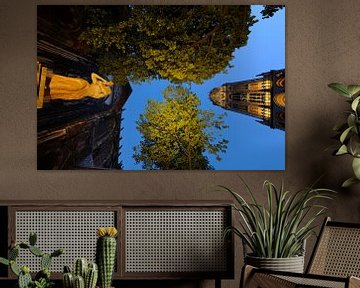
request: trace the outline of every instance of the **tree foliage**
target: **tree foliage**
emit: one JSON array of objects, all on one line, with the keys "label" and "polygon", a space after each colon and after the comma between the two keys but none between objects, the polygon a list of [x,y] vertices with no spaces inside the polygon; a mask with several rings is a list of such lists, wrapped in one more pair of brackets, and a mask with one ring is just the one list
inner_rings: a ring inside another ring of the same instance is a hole
[{"label": "tree foliage", "polygon": [[221,160],[219,154],[226,151],[228,141],[225,139],[221,139],[221,130],[228,127],[223,120],[224,114],[216,117],[212,111],[204,110],[200,109],[200,101],[196,95],[190,92],[190,90],[181,86],[168,86],[163,92],[163,102],[151,100],[148,101],[144,114],[141,114],[137,124],[137,129],[142,134],[142,139],[139,145],[134,148],[134,158],[137,163],[142,163],[144,169],[188,170],[202,169],[201,170],[213,169],[204,153],[207,152],[216,156],[217,160]]},{"label": "tree foliage", "polygon": [[133,5],[128,6],[106,7],[88,6],[87,11],[88,27],[81,35],[81,39],[92,49],[92,53],[97,57],[102,73],[111,74],[115,77],[115,81],[123,83],[127,81],[140,82],[145,80],[160,79],[167,79],[175,83],[190,82],[200,83],[227,68],[233,57],[232,54],[235,49],[246,45],[250,31],[249,27],[256,22],[251,14],[250,6],[246,5],[232,6],[209,6],[163,5],[159,6],[151,5]]},{"label": "tree foliage", "polygon": [[282,5],[264,5],[264,7],[262,11],[261,10],[262,18],[262,19],[269,18],[273,17],[276,12],[284,8],[286,6]]}]

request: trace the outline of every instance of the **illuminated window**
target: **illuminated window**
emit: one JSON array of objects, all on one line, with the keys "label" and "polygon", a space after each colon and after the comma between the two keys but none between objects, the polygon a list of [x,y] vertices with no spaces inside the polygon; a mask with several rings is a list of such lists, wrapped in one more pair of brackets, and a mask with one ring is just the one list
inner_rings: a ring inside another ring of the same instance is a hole
[{"label": "illuminated window", "polygon": [[252,105],[251,104],[248,108],[248,112],[253,115],[256,116],[260,117],[264,119],[269,119],[271,116],[271,112],[270,108],[261,107]]},{"label": "illuminated window", "polygon": [[270,89],[272,85],[271,80],[260,80],[258,81],[249,83],[248,85],[248,89],[252,91],[265,90]]}]

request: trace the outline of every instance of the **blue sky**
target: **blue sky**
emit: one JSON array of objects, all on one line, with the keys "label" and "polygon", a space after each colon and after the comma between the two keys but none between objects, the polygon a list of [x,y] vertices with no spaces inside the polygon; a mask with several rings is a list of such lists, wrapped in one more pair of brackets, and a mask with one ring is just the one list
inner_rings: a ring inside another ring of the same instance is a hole
[{"label": "blue sky", "polygon": [[[237,49],[234,53],[233,66],[225,73],[218,74],[201,85],[192,85],[191,90],[201,99],[201,108],[213,110],[216,114],[227,113],[225,121],[230,127],[222,131],[222,137],[229,140],[227,152],[221,155],[222,161],[216,161],[212,155],[208,155],[211,165],[217,170],[285,170],[285,132],[277,129],[272,129],[267,126],[257,123],[255,118],[229,111],[213,105],[208,96],[211,89],[227,82],[233,82],[250,79],[263,72],[285,68],[285,9],[279,11],[270,19],[261,19],[262,5],[252,5],[252,12],[260,20],[252,26],[247,46]],[[133,158],[133,147],[139,144],[141,137],[136,128],[136,122],[145,108],[148,99],[162,101],[161,91],[172,83],[164,80],[157,80],[148,83],[136,84],[131,83],[133,91],[124,107],[122,127],[121,158],[124,170],[142,170],[141,164],[136,164]]]}]

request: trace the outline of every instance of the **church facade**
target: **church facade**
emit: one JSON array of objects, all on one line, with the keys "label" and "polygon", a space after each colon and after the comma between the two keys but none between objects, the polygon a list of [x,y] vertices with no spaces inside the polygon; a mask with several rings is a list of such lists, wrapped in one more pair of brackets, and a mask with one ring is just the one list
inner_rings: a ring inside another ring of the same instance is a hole
[{"label": "church facade", "polygon": [[285,69],[273,70],[257,75],[257,78],[248,80],[223,84],[221,87],[217,87],[211,90],[209,96],[214,105],[217,105],[225,109],[257,118],[258,122],[275,129],[285,130]]}]

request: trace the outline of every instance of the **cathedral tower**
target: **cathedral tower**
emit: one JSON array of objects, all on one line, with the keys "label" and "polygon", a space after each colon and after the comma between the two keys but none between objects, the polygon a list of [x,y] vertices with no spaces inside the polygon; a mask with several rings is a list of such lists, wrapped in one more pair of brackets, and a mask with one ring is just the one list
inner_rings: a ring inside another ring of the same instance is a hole
[{"label": "cathedral tower", "polygon": [[259,119],[258,122],[273,128],[285,130],[285,69],[280,70],[273,70],[257,75],[258,78],[242,81],[223,84],[221,87],[217,87],[211,90],[209,97],[214,104],[229,110],[255,117]]}]

